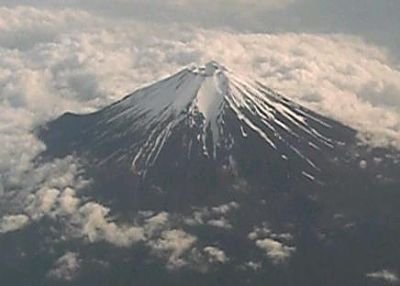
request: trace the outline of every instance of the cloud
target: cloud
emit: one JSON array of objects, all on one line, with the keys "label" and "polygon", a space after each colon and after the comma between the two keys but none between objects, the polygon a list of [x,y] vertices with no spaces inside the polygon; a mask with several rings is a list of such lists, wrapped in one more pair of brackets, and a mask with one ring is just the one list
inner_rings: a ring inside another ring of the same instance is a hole
[{"label": "cloud", "polygon": [[253,231],[248,234],[248,238],[253,241],[254,241],[256,246],[264,251],[267,256],[274,264],[278,264],[286,262],[296,250],[295,246],[289,246],[284,243],[290,242],[293,240],[293,236],[288,233],[275,233],[268,227],[266,223],[263,223],[262,226],[257,226],[253,228]]},{"label": "cloud", "polygon": [[[34,159],[27,156],[20,165],[13,165],[14,169],[10,169],[8,173],[5,173],[3,182],[5,189],[3,196],[9,206],[3,205],[2,212],[5,212],[7,209],[15,211],[15,208],[21,208],[33,218],[39,218],[44,214],[46,214],[53,210],[56,199],[60,194],[64,195],[63,191],[73,186],[77,190],[84,188],[89,184],[89,181],[82,177],[76,160],[72,156],[68,156],[62,159],[58,159],[45,163],[37,165],[31,161]],[[13,162],[5,162],[9,164]]]},{"label": "cloud", "polygon": [[207,224],[211,226],[220,228],[225,229],[230,229],[233,227],[229,221],[225,216],[230,214],[232,212],[239,209],[239,204],[233,201],[227,203],[212,207],[198,208],[195,209],[191,216],[185,218],[184,220],[186,224],[191,225],[200,225]]},{"label": "cloud", "polygon": [[78,204],[75,189],[80,190],[86,187],[90,182],[80,176],[78,166],[74,158],[69,156],[63,159],[59,159],[36,166],[32,161],[31,157],[25,157],[20,165],[14,165],[14,169],[9,170],[9,173],[5,173],[3,183],[6,189],[2,196],[2,201],[0,210],[5,229],[12,224],[16,225],[20,228],[27,226],[30,222],[39,221],[43,216],[56,217],[61,212],[74,212],[73,204]]},{"label": "cloud", "polygon": [[77,273],[79,269],[81,261],[80,261],[78,253],[68,252],[64,254],[64,255],[57,259],[53,268],[49,271],[48,276],[48,277],[59,280],[65,280],[69,281],[73,279]]},{"label": "cloud", "polygon": [[29,214],[32,219],[37,220],[46,214],[50,213],[54,207],[60,192],[58,189],[52,188],[48,189],[44,188],[33,194],[29,195],[27,199],[31,201],[25,210]]},{"label": "cloud", "polygon": [[89,202],[79,209],[80,218],[82,225],[82,235],[88,238],[92,242],[100,241],[104,240],[120,247],[127,247],[144,239],[143,229],[141,227],[133,226],[124,226],[126,225],[119,226],[107,218],[109,211],[107,208],[97,203]]},{"label": "cloud", "polygon": [[[133,221],[124,223],[118,222],[117,218],[111,215],[111,209],[78,193],[90,183],[79,176],[78,168],[73,162],[71,157],[46,164],[35,170],[34,175],[29,175],[33,178],[27,181],[35,181],[39,190],[25,193],[25,196],[17,196],[11,202],[22,200],[17,209],[23,213],[15,215],[4,215],[0,221],[0,233],[4,235],[9,232],[24,228],[31,222],[39,222],[45,217],[60,225],[64,231],[58,235],[64,239],[84,239],[91,243],[106,242],[118,247],[128,248],[140,243],[148,247],[155,256],[165,258],[167,269],[177,269],[188,264],[192,265],[194,260],[201,257],[195,247],[196,237],[178,228],[182,220],[179,216],[163,212],[156,214],[150,211],[142,211],[138,213]],[[71,254],[58,260],[55,269],[50,272],[51,277],[60,278],[67,275],[73,262]],[[51,176],[63,171],[62,176]],[[72,186],[81,188],[73,190]],[[70,167],[68,172],[65,167]],[[48,173],[51,177],[45,177]]]},{"label": "cloud", "polygon": [[[114,21],[129,20],[136,20],[146,22],[150,25],[156,23],[164,25],[173,25],[177,23],[187,26],[195,25],[204,28],[220,28],[243,32],[259,32],[278,33],[287,32],[306,33],[333,33],[354,34],[360,36],[369,41],[390,49],[393,57],[398,61],[400,37],[397,32],[400,21],[397,12],[400,8],[400,2],[391,0],[374,1],[368,0],[363,2],[363,8],[360,10],[360,0],[340,0],[336,1],[322,0],[266,0],[262,1],[222,0],[217,1],[205,0],[173,0],[167,1],[155,0],[151,1],[141,0],[134,0],[130,1],[120,0],[110,2],[105,0],[71,0],[67,1],[47,0],[0,0],[0,4],[14,9],[23,5],[33,6],[42,9],[60,10],[69,7],[69,9],[110,18]],[[18,37],[25,38],[28,36],[19,34]],[[71,21],[71,27],[76,22]]]},{"label": "cloud", "polygon": [[372,279],[381,280],[390,283],[395,284],[400,281],[399,280],[398,276],[394,273],[388,270],[384,270],[386,269],[379,271],[366,274],[367,277]]},{"label": "cloud", "polygon": [[185,261],[184,256],[192,247],[197,238],[179,229],[173,229],[164,231],[161,236],[158,240],[149,242],[149,244],[153,250],[154,253],[162,257],[167,257],[167,267],[172,270],[180,268],[187,265],[187,261]]},{"label": "cloud", "polygon": [[[0,7],[0,44],[3,48],[22,50],[27,50],[32,48],[37,44],[49,42],[53,41],[60,33],[64,33],[73,30],[77,30],[81,29],[85,22],[94,21],[90,14],[81,10],[71,9],[64,9],[60,11],[43,10],[27,6],[19,6],[12,8]],[[21,31],[18,35],[12,34],[17,31]]]},{"label": "cloud", "polygon": [[232,226],[229,221],[225,218],[223,217],[221,217],[217,219],[211,219],[206,223],[209,225],[220,228],[225,229],[231,229],[232,227]]},{"label": "cloud", "polygon": [[[139,212],[133,221],[122,223],[115,217],[111,216],[111,209],[85,196],[89,194],[85,190],[90,188],[90,182],[80,176],[80,167],[73,157],[69,156],[63,159],[58,159],[41,165],[25,173],[24,179],[18,182],[19,190],[12,196],[7,196],[9,205],[12,206],[8,211],[21,212],[20,214],[4,215],[0,221],[0,231],[1,235],[26,227],[29,223],[36,222],[40,223],[44,217],[60,225],[64,231],[58,235],[64,239],[84,239],[91,243],[106,242],[116,246],[128,248],[140,243],[148,247],[156,256],[166,258],[166,266],[171,269],[182,267],[187,263],[186,259],[190,260],[194,254],[186,253],[195,242],[196,238],[180,229],[175,228],[179,223],[179,217],[175,218],[166,212],[155,213],[147,211]],[[69,255],[58,260],[56,269],[50,273],[53,278],[65,273],[73,263],[72,257]],[[1,213],[6,213],[8,208],[3,208]]]},{"label": "cloud", "polygon": [[368,162],[364,160],[361,160],[359,163],[360,168],[362,169],[366,169],[368,166]]},{"label": "cloud", "polygon": [[223,215],[228,213],[234,210],[240,209],[239,208],[239,204],[233,201],[226,204],[224,204],[214,207],[211,208],[212,213],[219,214]]},{"label": "cloud", "polygon": [[0,2],[14,8],[19,5],[23,4],[40,8],[52,8],[58,9],[67,7],[78,10],[115,19],[132,19],[166,25],[177,22],[188,25],[199,25],[208,27],[223,26],[233,28],[237,28],[241,26],[248,28],[253,28],[260,25],[261,14],[272,14],[276,12],[282,11],[294,4],[297,0],[266,0],[262,1],[252,0],[247,1],[239,0],[172,0],[168,1],[156,0],[151,1],[139,0],[133,0],[129,1],[121,0],[117,0],[112,2],[104,0],[79,1],[73,0],[61,2],[53,0],[19,0],[18,4],[11,0],[1,0]]},{"label": "cloud", "polygon": [[252,231],[248,234],[248,238],[251,240],[255,240],[260,237],[270,236],[272,233],[272,232],[269,228],[266,223],[263,223],[262,226],[258,226],[254,227]]},{"label": "cloud", "polygon": [[223,251],[213,246],[208,246],[203,249],[203,250],[206,254],[210,263],[225,263],[229,260]]},{"label": "cloud", "polygon": [[12,232],[22,228],[26,225],[27,225],[29,221],[29,217],[25,215],[9,215],[3,217],[0,222],[0,233],[3,233]]},{"label": "cloud", "polygon": [[276,241],[272,239],[266,238],[267,239],[258,240],[256,241],[256,245],[261,249],[265,251],[266,255],[271,259],[274,264],[278,264],[286,261],[291,255],[295,250],[295,249],[296,248],[287,246],[280,242]]},{"label": "cloud", "polygon": [[33,116],[28,110],[16,110],[10,109],[4,106],[0,106],[0,141],[2,148],[0,148],[0,183],[2,191],[0,195],[12,190],[16,188],[27,179],[24,175],[26,172],[33,169],[32,159],[45,148],[44,144],[37,140],[35,137],[26,126]]},{"label": "cloud", "polygon": [[144,224],[145,232],[147,236],[153,236],[160,233],[160,231],[164,230],[169,227],[170,223],[170,217],[168,213],[166,212],[160,212],[160,213],[153,216],[145,220]]},{"label": "cloud", "polygon": [[261,262],[247,261],[242,268],[245,269],[251,269],[253,271],[257,271],[261,269],[262,267],[262,266]]},{"label": "cloud", "polygon": [[[294,3],[296,0],[264,0],[266,1],[250,0],[247,1],[243,0],[219,0],[215,1],[209,0],[176,0],[167,2],[157,1],[160,3],[152,4],[153,7],[159,7],[165,5],[165,9],[174,10],[178,13],[183,15],[194,11],[199,11],[198,15],[192,15],[196,18],[191,20],[192,22],[197,21],[204,24],[205,13],[208,12],[213,20],[217,23],[225,18],[223,14],[235,15],[243,20],[250,21],[249,17],[256,14],[256,10],[269,11],[274,11],[283,9]],[[184,20],[190,20],[184,16],[177,16],[176,18]],[[142,0],[137,2],[143,2]]]},{"label": "cloud", "polygon": [[75,214],[73,213],[77,210],[79,203],[80,205],[80,201],[81,200],[76,197],[76,192],[74,189],[67,187],[61,194],[59,198],[60,210],[62,213],[69,214]]}]

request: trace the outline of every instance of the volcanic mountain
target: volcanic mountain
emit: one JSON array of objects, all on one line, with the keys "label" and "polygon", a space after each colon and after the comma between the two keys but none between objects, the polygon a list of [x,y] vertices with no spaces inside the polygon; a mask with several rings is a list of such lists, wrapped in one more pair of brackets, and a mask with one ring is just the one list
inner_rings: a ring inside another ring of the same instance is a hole
[{"label": "volcanic mountain", "polygon": [[122,202],[130,207],[147,203],[160,206],[160,198],[148,199],[151,193],[166,192],[168,199],[161,204],[168,208],[172,205],[191,205],[221,194],[221,190],[235,189],[250,190],[273,190],[282,193],[320,188],[332,181],[357,171],[359,162],[358,158],[365,148],[359,147],[355,131],[335,121],[317,114],[285,98],[259,82],[236,74],[216,62],[210,62],[203,66],[191,66],[168,78],[132,93],[121,100],[94,113],[85,115],[67,113],[43,127],[38,134],[48,147],[42,157],[63,157],[69,154],[74,154],[81,159],[88,172],[99,184],[98,189],[110,199]]},{"label": "volcanic mountain", "polygon": [[[374,148],[360,141],[357,131],[299,105],[270,89],[260,82],[234,72],[214,61],[202,66],[190,66],[174,75],[135,92],[115,103],[91,114],[65,114],[37,130],[47,147],[35,162],[53,162],[55,158],[74,157],[83,177],[90,180],[89,186],[74,192],[69,189],[49,193],[62,193],[60,200],[75,194],[69,201],[73,207],[70,224],[64,214],[52,210],[46,218],[33,224],[20,234],[16,233],[0,245],[0,249],[17,271],[12,277],[21,277],[19,269],[28,264],[39,285],[56,285],[45,278],[52,264],[47,259],[49,249],[61,256],[65,250],[79,252],[82,261],[77,277],[64,285],[288,285],[374,285],[390,274],[399,273],[400,207],[400,151],[386,147]],[[44,247],[42,241],[57,242],[57,247]],[[70,240],[64,240],[70,231],[74,234]],[[48,198],[39,207],[50,205]]]}]

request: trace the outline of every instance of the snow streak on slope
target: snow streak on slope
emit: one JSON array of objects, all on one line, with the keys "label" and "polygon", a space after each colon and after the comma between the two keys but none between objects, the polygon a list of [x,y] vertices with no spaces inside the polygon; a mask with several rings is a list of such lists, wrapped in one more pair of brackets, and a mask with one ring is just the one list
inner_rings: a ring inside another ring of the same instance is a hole
[{"label": "snow streak on slope", "polygon": [[[135,173],[145,174],[149,167],[153,166],[166,143],[177,128],[183,124],[188,124],[193,132],[197,132],[196,136],[191,139],[202,145],[203,155],[216,160],[220,151],[229,149],[235,142],[234,134],[226,128],[226,114],[230,111],[241,125],[237,127],[242,137],[247,138],[250,133],[262,139],[268,147],[277,152],[281,150],[280,146],[284,146],[314,169],[319,169],[293,142],[305,142],[317,151],[322,145],[332,148],[333,144],[332,140],[323,136],[317,129],[329,129],[330,126],[299,106],[282,97],[260,83],[246,79],[233,73],[215,62],[211,62],[203,66],[192,66],[167,79],[140,90],[101,111],[103,123],[114,128],[105,128],[98,141],[109,136],[127,137],[131,134],[136,138],[130,147],[131,151],[117,150],[106,159],[125,160],[127,156],[132,156],[132,168]],[[123,126],[123,132],[115,134],[112,130],[119,126]],[[281,154],[284,161],[288,159],[288,154]]]}]

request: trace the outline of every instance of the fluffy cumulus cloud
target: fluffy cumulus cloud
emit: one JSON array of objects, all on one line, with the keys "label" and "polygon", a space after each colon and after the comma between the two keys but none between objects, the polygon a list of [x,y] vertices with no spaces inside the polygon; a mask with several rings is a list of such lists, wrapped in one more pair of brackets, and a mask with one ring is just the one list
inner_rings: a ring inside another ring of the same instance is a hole
[{"label": "fluffy cumulus cloud", "polygon": [[7,192],[3,193],[0,205],[1,225],[1,232],[5,233],[18,230],[26,226],[30,223],[39,221],[45,216],[54,218],[63,213],[72,213],[76,211],[76,206],[81,202],[76,196],[76,192],[88,186],[89,181],[80,176],[78,165],[73,157],[69,156],[63,159],[58,159],[38,166],[26,159],[29,163],[18,166],[3,178],[7,178],[3,182],[7,188]]},{"label": "fluffy cumulus cloud", "polygon": [[225,254],[226,253],[222,250],[216,247],[212,246],[208,246],[203,249],[204,251],[207,255],[209,262],[214,263],[225,263],[229,260]]},{"label": "fluffy cumulus cloud", "polygon": [[377,280],[381,280],[385,282],[393,284],[396,284],[400,281],[398,276],[394,273],[388,270],[385,269],[380,271],[368,273],[366,276],[369,278]]},{"label": "fluffy cumulus cloud", "polygon": [[185,218],[185,223],[189,225],[201,225],[206,224],[215,227],[228,230],[232,228],[230,221],[225,217],[235,211],[239,209],[239,204],[233,201],[225,204],[220,205],[208,208],[209,207],[201,208],[196,208],[193,212],[191,216]]},{"label": "fluffy cumulus cloud", "polygon": [[120,247],[126,247],[131,245],[144,239],[143,228],[136,226],[132,226],[118,225],[108,218],[109,209],[97,203],[89,202],[81,207],[79,210],[79,216],[78,220],[82,226],[81,231],[83,236],[87,237],[91,242],[102,241],[106,241]]},{"label": "fluffy cumulus cloud", "polygon": [[242,269],[249,269],[253,271],[257,271],[261,269],[262,267],[262,266],[261,262],[247,261],[242,267]]},{"label": "fluffy cumulus cloud", "polygon": [[[27,176],[29,181],[34,183],[36,189],[17,192],[18,195],[8,197],[8,202],[19,203],[14,207],[9,208],[3,207],[2,212],[12,211],[13,212],[20,211],[21,213],[3,215],[0,220],[0,236],[19,230],[34,222],[39,223],[45,218],[61,225],[63,230],[59,235],[64,239],[81,239],[91,243],[106,242],[117,247],[129,248],[139,244],[146,247],[157,257],[165,259],[166,267],[171,270],[178,269],[188,265],[196,270],[196,261],[203,263],[202,269],[206,268],[206,255],[209,261],[220,261],[224,256],[215,249],[209,249],[202,255],[197,249],[195,244],[197,240],[195,236],[181,229],[183,218],[178,215],[171,215],[165,212],[155,213],[151,211],[142,211],[135,215],[132,220],[122,223],[111,214],[111,209],[97,202],[79,194],[85,188],[90,187],[90,182],[79,176],[79,170],[71,157],[66,158],[42,165]],[[72,253],[68,253],[56,261],[54,269],[49,272],[50,278],[71,280],[78,267],[79,261],[76,255]]]},{"label": "fluffy cumulus cloud", "polygon": [[280,242],[272,239],[267,238],[265,239],[261,239],[256,241],[256,245],[261,249],[265,251],[266,254],[271,260],[274,264],[278,264],[286,261],[291,255],[295,250],[295,249],[296,248],[287,246]]},{"label": "fluffy cumulus cloud", "polygon": [[80,261],[78,253],[68,252],[62,256],[58,258],[53,267],[54,268],[50,270],[48,274],[49,277],[58,280],[66,280],[68,281],[73,279],[77,273],[79,269],[81,261]]},{"label": "fluffy cumulus cloud", "polygon": [[184,259],[184,255],[190,250],[191,250],[193,245],[196,241],[196,237],[193,236],[180,229],[173,229],[164,231],[159,239],[155,241],[150,242],[150,245],[156,254],[167,258],[167,267],[170,269],[177,269],[182,267],[186,265],[187,261]]},{"label": "fluffy cumulus cloud", "polygon": [[256,246],[264,252],[266,256],[270,259],[273,264],[280,264],[286,262],[296,250],[296,247],[290,245],[293,239],[292,235],[288,233],[275,233],[268,227],[266,223],[264,223],[260,226],[253,227],[253,231],[248,234],[248,238],[254,242]]},{"label": "fluffy cumulus cloud", "polygon": [[28,216],[24,215],[20,214],[22,215],[12,215],[4,216],[1,221],[0,224],[0,233],[5,233],[13,231],[15,231],[22,228],[27,224],[29,220]]}]

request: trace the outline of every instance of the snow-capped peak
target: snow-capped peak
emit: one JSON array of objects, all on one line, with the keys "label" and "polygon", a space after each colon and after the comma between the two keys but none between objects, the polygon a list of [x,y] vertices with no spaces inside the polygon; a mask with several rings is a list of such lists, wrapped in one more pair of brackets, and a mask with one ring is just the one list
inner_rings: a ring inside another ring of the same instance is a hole
[{"label": "snow-capped peak", "polygon": [[[204,65],[190,66],[170,77],[138,91],[102,111],[104,119],[107,125],[116,126],[130,126],[124,129],[122,134],[117,134],[111,129],[102,131],[103,139],[106,135],[117,137],[140,134],[141,139],[132,144],[133,158],[132,166],[135,172],[143,172],[155,163],[164,146],[177,129],[186,123],[196,134],[187,145],[191,146],[193,140],[202,146],[204,155],[217,160],[219,151],[231,148],[237,134],[241,134],[242,138],[247,138],[250,134],[263,140],[268,147],[279,152],[284,149],[288,149],[314,169],[318,169],[309,157],[304,154],[293,142],[302,142],[318,150],[322,144],[332,148],[332,141],[322,135],[319,129],[328,129],[329,125],[306,110],[277,94],[257,81],[240,76],[214,61]],[[235,127],[238,131],[233,136],[232,125],[228,131],[226,120],[227,112],[231,118],[235,118]],[[124,154],[120,151],[112,153],[109,158],[116,156],[129,157],[130,151]],[[281,154],[282,160],[287,160],[289,154]]]},{"label": "snow-capped peak", "polygon": [[192,72],[196,74],[200,74],[204,76],[212,76],[216,73],[221,73],[228,70],[224,67],[224,66],[215,61],[211,61],[203,65],[192,65],[187,68]]}]

